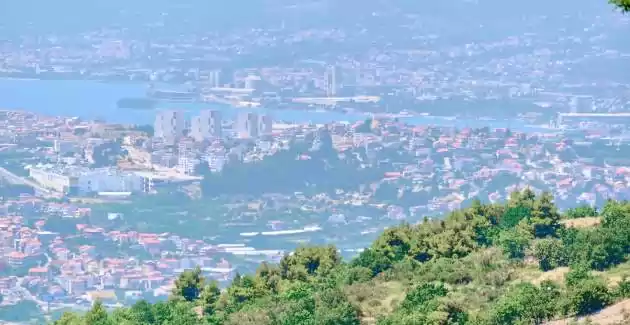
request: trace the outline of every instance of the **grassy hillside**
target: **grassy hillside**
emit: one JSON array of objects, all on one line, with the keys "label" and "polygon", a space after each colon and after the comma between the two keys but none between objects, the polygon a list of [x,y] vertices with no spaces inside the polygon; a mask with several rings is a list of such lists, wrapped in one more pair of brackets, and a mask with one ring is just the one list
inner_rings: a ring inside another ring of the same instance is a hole
[{"label": "grassy hillside", "polygon": [[186,272],[178,279],[170,301],[153,305],[141,302],[130,308],[119,309],[109,315],[98,303],[84,316],[65,314],[56,324],[204,324],[266,325],[277,324],[319,324],[340,325],[371,324],[387,325],[450,324],[538,324],[554,321],[558,324],[571,323],[573,318],[593,314],[609,306],[616,316],[594,315],[610,322],[622,322],[624,317],[617,315],[630,297],[630,264],[627,259],[630,248],[630,204],[611,201],[599,212],[588,207],[579,207],[562,215],[557,211],[549,194],[536,195],[528,189],[520,193],[514,193],[506,204],[484,205],[477,201],[469,208],[451,213],[444,220],[434,221],[427,220],[417,225],[404,224],[387,230],[368,248],[352,261],[343,262],[334,247],[303,247],[283,258],[279,265],[262,264],[254,275],[239,276],[229,288],[221,292],[214,283],[205,282],[198,269]]}]

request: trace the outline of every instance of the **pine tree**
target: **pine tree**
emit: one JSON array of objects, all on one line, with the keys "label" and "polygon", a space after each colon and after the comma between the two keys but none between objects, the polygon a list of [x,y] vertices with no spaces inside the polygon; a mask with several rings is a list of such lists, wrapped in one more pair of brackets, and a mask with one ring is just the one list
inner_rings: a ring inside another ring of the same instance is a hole
[{"label": "pine tree", "polygon": [[221,292],[215,280],[206,285],[203,289],[201,293],[198,301],[198,305],[202,308],[204,316],[209,316],[213,315],[216,309],[216,305],[220,297]]},{"label": "pine tree", "polygon": [[84,318],[86,325],[112,325],[111,321],[106,310],[103,305],[100,301],[96,301],[90,310],[86,314]]},{"label": "pine tree", "polygon": [[187,270],[181,274],[175,282],[175,288],[173,288],[173,298],[182,298],[187,301],[192,301],[198,299],[201,292],[204,286],[205,281],[201,273],[201,269],[198,267],[193,270]]},{"label": "pine tree", "polygon": [[82,325],[83,323],[81,317],[74,313],[66,312],[65,312],[61,317],[52,324],[56,325]]},{"label": "pine tree", "polygon": [[555,235],[557,230],[560,226],[559,222],[560,220],[560,216],[554,203],[553,202],[553,196],[548,192],[544,192],[539,198],[535,200],[532,208],[530,221],[534,228],[534,236],[540,238]]}]

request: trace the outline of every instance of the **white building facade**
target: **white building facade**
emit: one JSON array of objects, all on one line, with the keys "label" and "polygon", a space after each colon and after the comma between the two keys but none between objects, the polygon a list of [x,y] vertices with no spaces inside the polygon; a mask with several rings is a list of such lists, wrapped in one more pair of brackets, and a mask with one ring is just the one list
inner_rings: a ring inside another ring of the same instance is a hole
[{"label": "white building facade", "polygon": [[101,192],[142,192],[144,189],[144,178],[133,173],[122,172],[115,169],[96,169],[68,170],[37,168],[30,168],[30,176],[42,186],[60,192],[82,195]]},{"label": "white building facade", "polygon": [[182,137],[186,126],[186,122],[185,117],[183,112],[179,111],[174,111],[170,110],[168,111],[160,111],[156,116],[154,127],[154,136],[158,138],[169,139],[176,139]]},{"label": "white building facade", "polygon": [[220,111],[212,110],[202,110],[199,116],[193,117],[191,121],[191,129],[190,136],[197,141],[202,141],[214,138],[220,138],[222,135],[222,117]]}]

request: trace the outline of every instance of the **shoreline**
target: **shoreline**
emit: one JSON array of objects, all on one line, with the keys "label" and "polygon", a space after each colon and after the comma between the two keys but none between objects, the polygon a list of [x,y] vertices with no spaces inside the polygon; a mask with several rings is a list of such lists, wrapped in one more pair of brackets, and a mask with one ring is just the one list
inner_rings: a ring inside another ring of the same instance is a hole
[{"label": "shoreline", "polygon": [[103,120],[109,123],[139,125],[152,124],[157,110],[174,109],[183,110],[188,117],[203,109],[216,109],[221,111],[227,119],[232,119],[242,111],[255,111],[271,115],[275,120],[296,123],[309,123],[322,124],[345,121],[352,123],[375,117],[383,116],[400,119],[400,122],[412,125],[429,125],[443,127],[470,128],[508,128],[529,133],[536,132],[553,132],[553,130],[539,126],[525,125],[533,124],[511,119],[480,120],[479,117],[472,117],[448,115],[441,116],[425,114],[409,110],[401,107],[400,112],[388,113],[330,110],[320,107],[309,108],[305,107],[293,108],[256,107],[258,108],[239,107],[225,103],[209,102],[185,103],[174,103],[160,100],[154,109],[120,109],[116,107],[117,101],[123,98],[145,97],[145,83],[100,82],[96,80],[61,80],[10,78],[0,77],[0,91],[3,95],[0,99],[0,109],[35,113],[44,116],[67,116],[78,117],[85,120]]}]

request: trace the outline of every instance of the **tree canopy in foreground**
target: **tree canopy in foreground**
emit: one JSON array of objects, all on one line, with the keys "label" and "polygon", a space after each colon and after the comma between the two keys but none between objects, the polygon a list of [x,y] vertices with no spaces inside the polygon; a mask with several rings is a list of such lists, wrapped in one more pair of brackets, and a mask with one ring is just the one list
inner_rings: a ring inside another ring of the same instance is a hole
[{"label": "tree canopy in foreground", "polygon": [[[186,271],[176,280],[169,300],[153,304],[142,301],[128,308],[120,308],[108,313],[99,302],[85,315],[66,313],[55,325],[101,325],[105,324],[146,325],[237,325],[285,325],[300,324],[348,325],[371,324],[384,325],[461,324],[489,325],[500,324],[539,324],[545,321],[594,313],[620,300],[630,297],[630,282],[624,278],[630,274],[630,203],[610,201],[599,211],[585,207],[574,208],[567,216],[558,212],[549,193],[537,194],[527,189],[521,192],[515,192],[505,204],[483,204],[476,199],[469,208],[453,212],[442,220],[426,220],[417,224],[405,224],[385,230],[373,243],[354,259],[344,262],[335,247],[300,247],[293,254],[285,256],[278,265],[262,263],[255,274],[236,277],[228,288],[220,290],[217,283],[204,278],[200,269]],[[600,222],[580,223],[582,214],[587,219],[599,218]]]},{"label": "tree canopy in foreground", "polygon": [[622,10],[622,12],[626,13],[630,12],[630,0],[609,0],[610,2],[611,3],[616,6],[620,9]]}]

